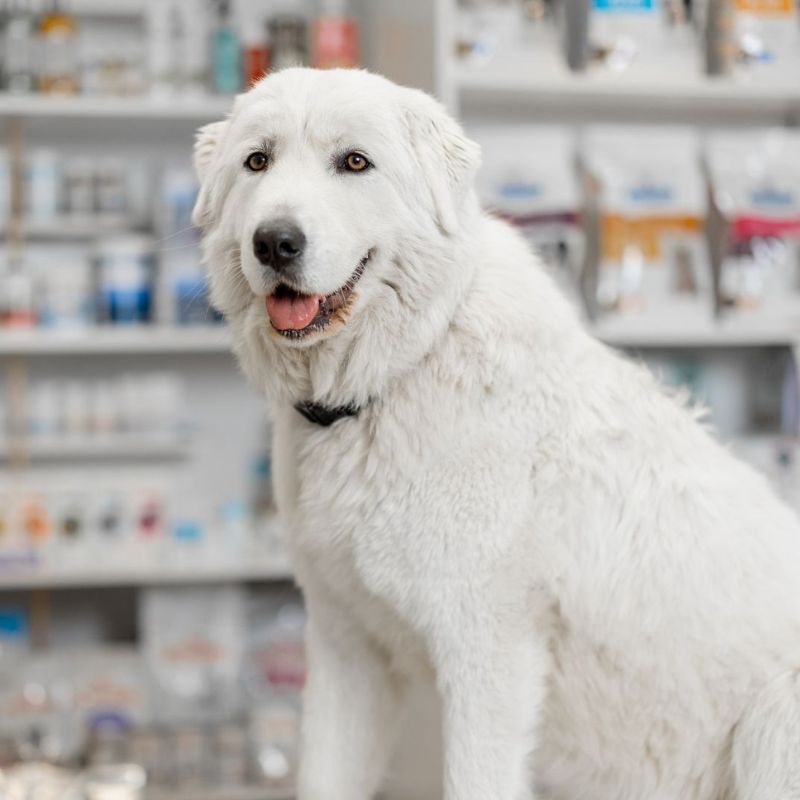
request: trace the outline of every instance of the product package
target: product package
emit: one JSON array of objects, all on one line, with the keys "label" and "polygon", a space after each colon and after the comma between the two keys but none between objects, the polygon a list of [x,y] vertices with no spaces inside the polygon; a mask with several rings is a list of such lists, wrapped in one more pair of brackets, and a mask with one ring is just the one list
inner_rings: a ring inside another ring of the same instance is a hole
[{"label": "product package", "polygon": [[59,254],[59,262],[54,264],[51,259],[37,265],[38,306],[37,311],[38,323],[44,327],[62,329],[83,329],[93,324],[94,318],[93,276],[89,259],[70,248],[64,247]]},{"label": "product package", "polygon": [[34,536],[27,536],[23,525],[25,521],[23,500],[21,490],[17,483],[4,475],[0,477],[0,575],[32,572],[40,567],[42,558],[38,548],[39,540]]},{"label": "product package", "polygon": [[637,128],[597,127],[586,131],[584,145],[585,166],[596,185],[598,210],[600,250],[597,268],[595,304],[599,312],[647,313],[647,320],[656,322],[658,318],[674,322],[710,321],[714,309],[711,271],[708,266],[707,247],[703,232],[706,196],[700,165],[699,142],[693,131],[681,128]]},{"label": "product package", "polygon": [[66,574],[88,568],[135,571],[151,569],[163,562],[170,529],[169,499],[171,494],[167,472],[150,468],[137,471],[132,469],[116,474],[105,469],[75,468],[67,474],[57,468],[41,468],[19,480],[0,479],[0,498],[3,502],[0,518],[0,574],[28,574],[45,570],[55,575]]},{"label": "product package", "polygon": [[313,21],[311,31],[311,43],[312,65],[317,68],[354,68],[359,66],[360,59],[359,48],[359,28],[357,19],[347,13],[348,3],[344,0],[324,0],[321,5],[321,15]]},{"label": "product package", "polygon": [[273,788],[290,791],[294,786],[297,768],[301,709],[301,692],[306,678],[306,664],[303,637],[305,614],[301,606],[291,598],[253,598],[248,611],[248,639],[244,685],[248,704],[250,723],[249,739],[251,743],[254,772],[260,784]]},{"label": "product package", "polygon": [[160,306],[158,310],[159,321],[164,324],[204,324],[221,321],[221,316],[210,307],[201,256],[199,231],[191,224],[191,215],[197,194],[196,180],[191,170],[175,165],[168,165],[164,168],[162,183],[162,212],[160,216],[160,240],[164,244],[159,249],[159,288]]},{"label": "product package", "polygon": [[203,589],[178,587],[145,589],[140,596],[140,633],[146,663],[155,683],[154,689],[157,715],[162,722],[196,724],[231,720],[240,709],[240,682],[244,647],[245,595],[242,587],[223,586]]},{"label": "product package", "polygon": [[153,243],[150,237],[129,234],[105,238],[97,243],[95,251],[95,265],[97,285],[97,317],[99,322],[126,325],[147,323],[151,320],[153,313],[154,274],[153,257]]},{"label": "product package", "polygon": [[518,125],[513,128],[505,125],[482,125],[470,127],[470,134],[482,145],[483,163],[478,179],[478,189],[482,203],[491,211],[515,224],[540,255],[546,266],[562,289],[579,307],[580,275],[583,260],[584,241],[580,222],[580,191],[575,161],[575,138],[569,127]]},{"label": "product package", "polygon": [[142,657],[136,648],[120,646],[98,646],[93,648],[67,651],[60,654],[63,663],[73,677],[71,687],[71,705],[76,720],[75,731],[77,738],[76,749],[83,751],[92,740],[96,755],[100,741],[108,746],[129,732],[147,726],[152,712],[149,682]]},{"label": "product package", "polygon": [[750,318],[758,314],[775,321],[776,317],[796,320],[800,314],[800,134],[782,129],[716,133],[709,136],[706,146],[706,156],[716,205],[726,221],[727,230],[720,267],[719,300],[722,310],[746,312]]},{"label": "product package", "polygon": [[676,70],[687,73],[698,70],[700,49],[686,12],[687,5],[677,0],[590,0],[589,36],[590,40],[589,57],[594,64],[614,72],[623,72],[631,68],[661,75],[674,75]]},{"label": "product package", "polygon": [[510,65],[515,65],[522,70],[532,66],[549,69],[557,68],[561,62],[560,44],[554,10],[555,3],[549,0],[538,3],[521,3],[517,0],[461,0],[457,20],[457,54],[466,66],[481,69],[491,69],[494,62],[502,62],[504,70]]},{"label": "product package", "polygon": [[796,0],[732,0],[736,51],[737,55],[737,70],[761,77],[769,81],[781,75],[797,75],[800,70],[800,22],[798,18],[798,6]]},{"label": "product package", "polygon": [[56,764],[68,762],[76,756],[78,743],[72,703],[72,676],[58,653],[27,655],[18,665],[10,680],[0,684],[0,739],[12,742],[14,757],[24,760],[45,760]]}]

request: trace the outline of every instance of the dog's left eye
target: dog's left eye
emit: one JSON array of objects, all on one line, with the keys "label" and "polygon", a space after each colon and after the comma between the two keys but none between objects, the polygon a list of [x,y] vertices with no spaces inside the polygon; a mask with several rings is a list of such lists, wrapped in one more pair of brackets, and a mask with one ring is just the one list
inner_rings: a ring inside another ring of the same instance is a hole
[{"label": "dog's left eye", "polygon": [[362,172],[370,168],[372,165],[365,155],[357,151],[353,151],[345,155],[341,161],[341,168],[346,171],[353,172]]},{"label": "dog's left eye", "polygon": [[258,151],[249,155],[245,162],[245,166],[252,171],[261,171],[265,169],[268,163],[268,158],[265,153]]}]

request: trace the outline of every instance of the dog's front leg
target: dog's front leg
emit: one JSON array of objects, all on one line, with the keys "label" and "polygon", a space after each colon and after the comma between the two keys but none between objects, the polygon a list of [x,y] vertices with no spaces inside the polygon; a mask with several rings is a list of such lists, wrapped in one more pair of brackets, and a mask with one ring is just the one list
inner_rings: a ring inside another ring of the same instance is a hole
[{"label": "dog's front leg", "polygon": [[436,661],[439,689],[443,699],[445,762],[445,800],[530,800],[533,796],[533,780],[528,761],[535,744],[538,722],[545,692],[545,683],[549,660],[544,640],[515,629],[492,629],[492,619],[485,628],[477,619],[464,618],[463,623],[441,642]]},{"label": "dog's front leg", "polygon": [[379,788],[390,756],[399,722],[399,707],[403,687],[390,673],[384,656],[330,596],[317,590],[305,591],[308,616],[306,640],[309,671],[305,692],[298,800],[370,800]]}]

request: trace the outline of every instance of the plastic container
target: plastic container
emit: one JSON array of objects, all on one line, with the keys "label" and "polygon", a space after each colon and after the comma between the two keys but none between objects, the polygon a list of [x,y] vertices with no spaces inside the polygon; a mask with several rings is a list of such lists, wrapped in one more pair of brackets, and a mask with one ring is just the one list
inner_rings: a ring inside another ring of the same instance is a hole
[{"label": "plastic container", "polygon": [[348,13],[347,4],[344,0],[327,0],[323,3],[321,15],[315,19],[312,25],[312,65],[317,68],[356,68],[359,64],[359,26],[357,20]]},{"label": "plastic container", "polygon": [[74,16],[66,12],[64,8],[65,3],[51,0],[49,7],[39,20],[38,35],[40,46],[41,67],[38,81],[40,91],[51,93],[73,94],[79,91],[78,40],[78,30]]},{"label": "plastic container", "polygon": [[32,152],[27,164],[27,196],[28,212],[30,220],[35,223],[50,223],[55,219],[59,211],[60,159],[56,151],[48,149],[37,149]]},{"label": "plastic container", "polygon": [[51,328],[64,329],[82,329],[92,325],[94,316],[94,306],[92,294],[92,277],[91,266],[86,259],[67,259],[56,265],[51,265],[41,274],[41,288],[38,313],[41,325]]},{"label": "plastic container", "polygon": [[0,44],[2,87],[11,93],[28,93],[34,89],[33,35],[33,20],[29,10],[29,4],[20,0],[15,0],[7,5],[7,14]]},{"label": "plastic container", "polygon": [[234,93],[240,90],[242,74],[241,65],[241,51],[237,33],[230,19],[230,4],[228,0],[216,0],[217,18],[211,33],[211,86],[213,91],[224,94]]},{"label": "plastic container", "polygon": [[99,242],[95,250],[95,264],[97,293],[97,317],[99,322],[124,325],[148,323],[152,318],[154,277],[153,258],[153,241],[148,237],[132,235],[107,238]]},{"label": "plastic container", "polygon": [[268,27],[271,46],[271,69],[275,71],[294,66],[305,66],[309,63],[307,22],[306,18],[300,15],[287,13],[274,16],[269,22]]}]

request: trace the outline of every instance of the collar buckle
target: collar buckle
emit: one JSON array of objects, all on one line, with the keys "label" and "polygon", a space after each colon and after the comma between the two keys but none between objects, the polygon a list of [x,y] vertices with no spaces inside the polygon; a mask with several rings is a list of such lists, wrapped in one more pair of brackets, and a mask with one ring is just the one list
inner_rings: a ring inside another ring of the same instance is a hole
[{"label": "collar buckle", "polygon": [[323,427],[327,427],[339,420],[349,417],[357,417],[361,409],[354,405],[349,405],[332,408],[319,404],[311,402],[301,402],[294,405],[295,410],[307,420],[312,423]]}]

